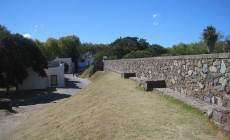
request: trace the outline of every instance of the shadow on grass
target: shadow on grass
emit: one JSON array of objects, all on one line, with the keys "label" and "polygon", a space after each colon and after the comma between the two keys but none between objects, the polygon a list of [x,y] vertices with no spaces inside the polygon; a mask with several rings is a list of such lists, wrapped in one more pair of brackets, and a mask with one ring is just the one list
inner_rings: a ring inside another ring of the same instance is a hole
[{"label": "shadow on grass", "polygon": [[65,98],[69,98],[71,95],[56,93],[53,93],[43,96],[38,97],[25,100],[13,101],[12,104],[13,107],[18,106],[25,106],[30,105],[41,104],[45,104],[56,101],[57,100],[63,99]]}]

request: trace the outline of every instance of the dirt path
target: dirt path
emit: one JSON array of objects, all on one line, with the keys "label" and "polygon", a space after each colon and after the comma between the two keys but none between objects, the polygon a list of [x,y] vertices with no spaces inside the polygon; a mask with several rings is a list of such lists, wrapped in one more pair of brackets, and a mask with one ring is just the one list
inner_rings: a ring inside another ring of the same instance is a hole
[{"label": "dirt path", "polygon": [[27,119],[29,115],[30,115],[43,108],[51,104],[57,103],[60,99],[67,98],[75,94],[88,85],[91,81],[83,79],[77,77],[73,77],[72,74],[65,74],[65,78],[69,79],[65,88],[58,88],[58,90],[48,95],[35,98],[24,101],[16,102],[12,104],[18,104],[18,107],[13,107],[13,111],[11,112],[10,112],[6,110],[0,110],[0,135],[8,132],[13,128],[20,124],[22,121]]}]

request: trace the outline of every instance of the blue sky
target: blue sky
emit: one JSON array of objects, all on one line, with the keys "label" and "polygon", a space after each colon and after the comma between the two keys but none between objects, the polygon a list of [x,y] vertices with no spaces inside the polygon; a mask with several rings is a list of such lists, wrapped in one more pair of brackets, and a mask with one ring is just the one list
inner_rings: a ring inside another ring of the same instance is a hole
[{"label": "blue sky", "polygon": [[201,39],[201,34],[204,28],[209,25],[213,25],[217,30],[222,32],[226,35],[230,35],[230,0],[58,0],[0,0],[0,23],[8,28],[12,33],[29,34],[32,39],[37,39],[41,41],[45,41],[50,37],[57,38],[69,35],[75,35],[80,38],[81,42],[104,43],[110,43],[119,37],[134,36],[145,39],[151,44],[159,44],[165,47],[170,47],[181,42],[186,43],[199,42]]}]

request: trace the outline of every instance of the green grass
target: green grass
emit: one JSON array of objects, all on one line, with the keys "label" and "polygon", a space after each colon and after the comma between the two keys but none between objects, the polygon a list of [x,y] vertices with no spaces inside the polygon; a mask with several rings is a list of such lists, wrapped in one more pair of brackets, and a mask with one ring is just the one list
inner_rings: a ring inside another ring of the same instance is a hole
[{"label": "green grass", "polygon": [[159,97],[157,97],[161,100],[165,100],[169,101],[169,102],[177,105],[181,107],[183,110],[194,113],[198,115],[203,115],[205,114],[201,111],[197,109],[196,109],[189,105],[182,102],[167,95],[162,94],[158,93]]}]

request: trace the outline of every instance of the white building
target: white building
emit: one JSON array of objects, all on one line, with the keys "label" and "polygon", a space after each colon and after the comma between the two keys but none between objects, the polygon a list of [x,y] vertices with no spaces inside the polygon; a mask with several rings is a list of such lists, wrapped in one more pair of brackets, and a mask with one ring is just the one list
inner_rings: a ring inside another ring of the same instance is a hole
[{"label": "white building", "polygon": [[40,89],[46,89],[46,77],[42,77],[31,68],[33,67],[31,67],[27,69],[28,73],[28,75],[24,81],[23,82],[23,83],[18,85],[18,90],[25,90]]},{"label": "white building", "polygon": [[50,61],[52,62],[48,62],[48,69],[44,70],[46,71],[47,77],[43,77],[39,76],[39,74],[34,71],[31,67],[27,69],[28,73],[28,74],[27,78],[23,81],[23,83],[18,85],[18,89],[21,90],[28,90],[41,89],[45,89],[48,87],[63,87],[65,86],[64,79],[64,65],[57,61]]},{"label": "white building", "polygon": [[75,66],[74,61],[73,63],[71,58],[57,58],[55,59],[54,60],[54,61],[58,61],[62,63],[65,62],[67,65],[68,63],[69,68],[67,73],[70,74],[74,72],[75,72]]},{"label": "white building", "polygon": [[47,75],[46,82],[46,86],[49,87],[63,87],[65,86],[64,79],[64,64],[61,63],[57,61],[52,61],[48,63],[48,69],[45,70]]}]

